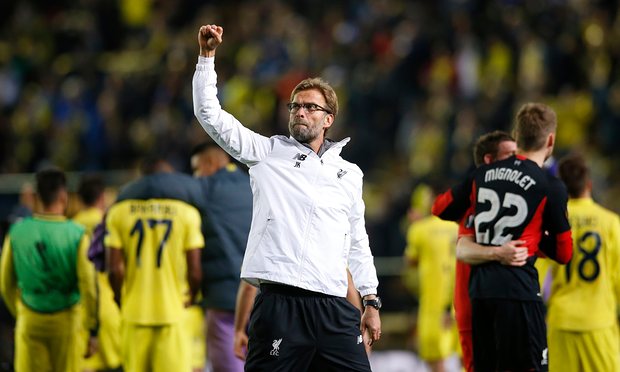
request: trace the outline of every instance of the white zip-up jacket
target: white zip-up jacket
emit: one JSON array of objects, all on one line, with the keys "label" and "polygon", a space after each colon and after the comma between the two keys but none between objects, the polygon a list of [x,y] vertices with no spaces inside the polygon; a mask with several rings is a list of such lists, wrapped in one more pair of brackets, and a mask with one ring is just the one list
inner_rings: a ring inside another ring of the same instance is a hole
[{"label": "white zip-up jacket", "polygon": [[340,153],[349,138],[336,142],[325,142],[324,146],[332,145],[319,157],[316,153],[293,138],[279,135],[268,138],[246,128],[230,114],[221,109],[217,96],[217,77],[214,67],[214,58],[199,57],[193,80],[193,95],[194,113],[205,131],[234,158],[248,166],[253,194],[253,217],[240,278],[255,284],[265,280],[345,298],[347,291],[346,267],[350,270],[355,286],[362,296],[377,293],[378,281],[365,227],[364,213],[365,207],[362,198],[362,171],[355,165],[341,158]]}]

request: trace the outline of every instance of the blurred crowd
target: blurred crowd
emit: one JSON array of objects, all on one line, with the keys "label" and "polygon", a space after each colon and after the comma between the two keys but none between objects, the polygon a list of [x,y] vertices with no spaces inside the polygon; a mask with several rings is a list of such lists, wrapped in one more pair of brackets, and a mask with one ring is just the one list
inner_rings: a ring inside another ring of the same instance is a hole
[{"label": "blurred crowd", "polygon": [[401,228],[412,187],[428,177],[459,178],[472,167],[471,145],[479,135],[493,129],[510,130],[515,111],[522,102],[537,100],[551,105],[559,115],[557,155],[576,150],[585,153],[593,169],[600,203],[620,212],[620,22],[618,1],[558,0],[532,0],[474,1],[460,0],[418,1],[396,0],[291,1],[105,0],[25,0],[0,2],[0,83],[0,173],[32,172],[49,163],[74,171],[129,169],[145,153],[164,153],[179,170],[188,170],[189,149],[207,138],[192,114],[191,80],[198,52],[196,37],[199,24],[216,23],[223,26],[225,43],[218,51],[219,93],[223,107],[250,128],[267,135],[286,133],[288,114],[285,107],[292,87],[303,77],[321,75],[337,89],[342,110],[330,135],[337,139],[351,135],[352,140],[343,153],[347,159],[359,164],[364,172],[369,231],[377,255],[400,255],[405,245]]}]

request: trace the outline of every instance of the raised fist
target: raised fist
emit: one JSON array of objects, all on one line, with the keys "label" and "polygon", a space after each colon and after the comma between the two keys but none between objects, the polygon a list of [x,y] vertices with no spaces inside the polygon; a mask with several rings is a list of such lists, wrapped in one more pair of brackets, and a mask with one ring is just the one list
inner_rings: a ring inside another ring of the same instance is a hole
[{"label": "raised fist", "polygon": [[215,25],[205,25],[200,27],[198,34],[198,40],[200,48],[200,54],[204,56],[213,56],[216,49],[222,42],[223,28],[219,26]]}]

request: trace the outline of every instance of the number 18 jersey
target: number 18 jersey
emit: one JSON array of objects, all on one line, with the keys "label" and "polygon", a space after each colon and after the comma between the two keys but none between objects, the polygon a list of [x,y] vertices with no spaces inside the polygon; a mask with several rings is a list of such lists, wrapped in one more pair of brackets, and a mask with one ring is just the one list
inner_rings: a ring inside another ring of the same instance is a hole
[{"label": "number 18 jersey", "polygon": [[201,231],[201,219],[198,210],[185,202],[169,199],[158,199],[138,200],[130,199],[116,203],[110,208],[106,220],[107,234],[105,240],[106,247],[113,249],[122,249],[125,262],[125,277],[123,285],[121,313],[124,320],[132,323],[144,325],[159,325],[179,322],[184,316],[184,292],[187,288],[186,277],[187,270],[186,251],[203,247],[204,241]]},{"label": "number 18 jersey", "polygon": [[574,241],[574,255],[569,264],[565,266],[551,264],[552,276],[551,296],[549,300],[548,322],[550,327],[572,331],[585,331],[610,327],[617,323],[617,298],[620,294],[620,219],[618,215],[602,207],[589,198],[569,199],[568,208]]},{"label": "number 18 jersey", "polygon": [[572,252],[572,242],[566,208],[567,194],[564,185],[556,178],[550,175],[531,160],[518,155],[480,167],[474,171],[470,197],[472,202],[465,233],[469,235],[475,235],[476,242],[483,245],[499,246],[512,240],[523,240],[528,248],[530,258],[524,266],[518,267],[506,266],[496,262],[492,262],[472,266],[469,290],[471,298],[487,298],[541,301],[537,269],[533,266],[537,255],[541,249],[543,254],[562,263],[569,262]]}]

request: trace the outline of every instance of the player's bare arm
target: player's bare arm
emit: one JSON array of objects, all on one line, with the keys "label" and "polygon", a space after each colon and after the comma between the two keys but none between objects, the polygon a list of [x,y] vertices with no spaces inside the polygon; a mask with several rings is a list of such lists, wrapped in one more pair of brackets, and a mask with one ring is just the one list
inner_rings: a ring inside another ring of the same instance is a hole
[{"label": "player's bare arm", "polygon": [[121,302],[121,296],[122,284],[124,280],[125,272],[125,262],[122,250],[121,249],[109,248],[107,251],[107,263],[109,275],[109,281],[111,286],[114,293],[114,299],[116,303],[120,306]]},{"label": "player's bare arm", "polygon": [[346,295],[347,300],[357,308],[360,310],[360,314],[363,310],[362,307],[363,307],[360,295],[358,291],[355,288],[352,278],[351,274],[347,268],[347,277],[348,281],[347,296]]},{"label": "player's bare arm", "polygon": [[[356,289],[354,285],[352,277],[350,272],[347,268],[348,285],[346,297],[348,301],[360,310],[360,315],[364,314],[363,313],[363,306],[360,294]],[[371,348],[371,343],[369,339],[368,335],[363,333],[364,340],[364,344],[367,354],[370,354]]]},{"label": "player's bare arm", "polygon": [[248,341],[248,336],[246,330],[252,306],[257,292],[257,288],[244,281],[241,281],[237,295],[235,311],[234,326],[234,340],[233,344],[235,356],[245,361],[245,350],[247,349]]},{"label": "player's bare arm", "polygon": [[457,259],[463,262],[474,265],[492,261],[497,261],[504,265],[513,266],[523,266],[526,262],[528,255],[528,249],[524,245],[525,241],[520,240],[514,241],[510,241],[501,246],[483,246],[478,244],[474,241],[472,236],[463,236],[458,239],[456,253]]},{"label": "player's bare arm", "polygon": [[190,306],[195,303],[196,298],[200,289],[201,282],[202,278],[202,271],[200,259],[201,251],[200,249],[191,249],[186,251],[187,271],[187,279],[189,287],[190,295],[188,301],[185,305],[186,307]]},{"label": "player's bare arm", "polygon": [[216,49],[222,42],[223,28],[219,26],[215,25],[204,25],[200,27],[198,34],[198,41],[200,48],[200,56],[207,57],[211,57],[215,56]]}]

